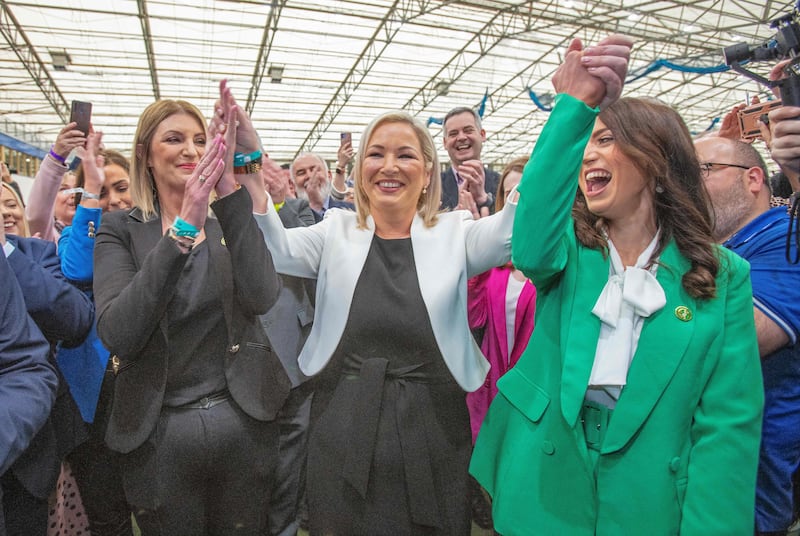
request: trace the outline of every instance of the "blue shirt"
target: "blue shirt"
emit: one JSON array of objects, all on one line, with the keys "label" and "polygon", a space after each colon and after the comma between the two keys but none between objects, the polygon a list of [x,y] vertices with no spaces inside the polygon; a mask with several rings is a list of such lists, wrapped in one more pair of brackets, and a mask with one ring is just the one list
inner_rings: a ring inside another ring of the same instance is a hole
[{"label": "blue shirt", "polygon": [[[785,255],[786,239],[790,220],[785,207],[775,207],[763,213],[751,221],[724,243],[724,246],[746,259],[751,264],[751,277],[754,300],[754,306],[785,331],[793,346],[797,341],[800,330],[800,264],[793,264],[788,262]],[[791,256],[794,256],[796,247],[793,239]]]}]

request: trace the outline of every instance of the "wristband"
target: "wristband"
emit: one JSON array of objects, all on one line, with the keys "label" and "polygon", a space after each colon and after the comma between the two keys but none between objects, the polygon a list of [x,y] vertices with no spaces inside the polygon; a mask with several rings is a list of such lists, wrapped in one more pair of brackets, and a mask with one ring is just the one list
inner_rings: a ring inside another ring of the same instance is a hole
[{"label": "wristband", "polygon": [[88,192],[84,189],[80,189],[81,198],[83,199],[100,200],[100,195]]},{"label": "wristband", "polygon": [[51,146],[50,150],[49,151],[50,156],[52,157],[59,162],[64,165],[66,165],[66,158],[63,157],[54,151],[53,148],[55,146]]},{"label": "wristband", "polygon": [[249,154],[239,153],[234,153],[234,166],[239,167],[244,166],[250,163],[255,161],[259,161],[263,157],[261,151],[257,150]]},{"label": "wristband", "polygon": [[344,174],[344,169],[341,167],[337,166],[335,169],[335,173],[338,174]]},{"label": "wristband", "polygon": [[247,163],[243,165],[238,165],[233,168],[233,172],[238,175],[245,174],[251,174],[259,172],[262,170],[262,164],[260,160],[255,160]]},{"label": "wristband", "polygon": [[195,240],[201,231],[193,225],[183,220],[179,217],[176,217],[171,228],[176,236],[181,237],[188,237]]},{"label": "wristband", "polygon": [[167,231],[166,236],[188,251],[191,252],[195,244],[194,238],[186,237],[181,237],[176,234],[174,227],[170,227]]}]

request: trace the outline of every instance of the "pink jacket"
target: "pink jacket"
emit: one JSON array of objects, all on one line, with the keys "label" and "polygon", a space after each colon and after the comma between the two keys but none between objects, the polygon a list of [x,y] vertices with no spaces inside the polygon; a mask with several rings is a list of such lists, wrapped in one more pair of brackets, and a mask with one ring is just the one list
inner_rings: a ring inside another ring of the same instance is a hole
[{"label": "pink jacket", "polygon": [[512,273],[510,264],[502,267],[494,268],[470,279],[468,283],[468,312],[470,328],[485,328],[481,349],[491,366],[490,370],[483,385],[473,392],[466,394],[474,443],[481,425],[491,402],[497,393],[496,381],[516,363],[525,349],[534,327],[536,289],[530,281],[525,282],[517,303],[517,313],[515,319],[514,347],[509,360],[506,326],[506,314],[505,305],[508,280]]}]

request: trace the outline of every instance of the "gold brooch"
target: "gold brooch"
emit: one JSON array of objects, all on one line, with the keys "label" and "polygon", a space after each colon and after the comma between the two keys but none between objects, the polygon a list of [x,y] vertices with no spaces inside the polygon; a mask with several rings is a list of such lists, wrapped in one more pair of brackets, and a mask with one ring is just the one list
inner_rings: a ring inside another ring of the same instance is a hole
[{"label": "gold brooch", "polygon": [[686,306],[679,306],[675,308],[675,316],[680,320],[686,322],[690,321],[693,317],[692,311]]}]

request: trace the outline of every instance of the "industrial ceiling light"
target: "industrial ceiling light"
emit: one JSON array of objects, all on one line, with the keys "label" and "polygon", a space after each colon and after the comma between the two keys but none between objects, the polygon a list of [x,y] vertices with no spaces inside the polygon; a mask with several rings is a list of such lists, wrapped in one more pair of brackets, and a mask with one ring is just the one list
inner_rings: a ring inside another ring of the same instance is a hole
[{"label": "industrial ceiling light", "polygon": [[66,71],[68,66],[71,64],[71,58],[65,49],[47,49],[51,57],[54,70],[61,71]]},{"label": "industrial ceiling light", "polygon": [[284,66],[280,65],[271,65],[268,69],[268,75],[270,78],[272,83],[281,83],[284,70]]},{"label": "industrial ceiling light", "polygon": [[451,82],[447,80],[440,80],[435,84],[434,88],[438,96],[444,96],[448,95],[449,89]]}]

